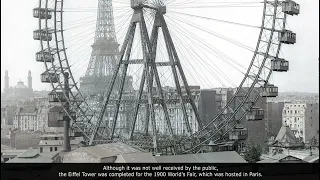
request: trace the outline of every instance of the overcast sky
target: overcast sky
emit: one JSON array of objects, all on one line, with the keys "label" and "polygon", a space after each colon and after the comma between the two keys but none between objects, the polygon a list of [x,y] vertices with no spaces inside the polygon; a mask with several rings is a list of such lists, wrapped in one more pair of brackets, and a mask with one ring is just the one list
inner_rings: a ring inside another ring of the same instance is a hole
[{"label": "overcast sky", "polygon": [[[37,6],[39,0],[1,0],[1,88],[3,91],[4,85],[4,74],[5,70],[9,70],[10,86],[14,86],[20,78],[26,84],[28,70],[32,70],[33,82],[33,86],[35,90],[41,90],[45,89],[49,90],[49,86],[42,84],[39,77],[44,70],[43,65],[35,62],[35,54],[39,49],[39,42],[33,40],[31,32],[37,28],[37,21],[32,16],[32,9]],[[290,61],[290,71],[286,73],[280,73],[274,74],[272,79],[273,83],[280,87],[280,91],[319,92],[318,75],[319,39],[319,1],[315,0],[296,0],[301,6],[301,14],[298,16],[289,17],[288,22],[288,28],[297,33],[297,43],[292,46],[283,46],[284,57]],[[252,10],[252,8],[245,8],[240,11],[230,9],[223,15],[219,10],[215,11],[216,15],[210,10],[206,12],[201,12],[202,16],[213,17],[220,15],[219,19],[237,21],[238,16],[243,16],[242,20],[238,19],[241,23],[259,25],[257,21],[261,21],[261,12]],[[254,47],[257,37],[257,33],[251,33],[250,29],[248,31],[236,29],[237,27],[231,28],[227,31],[215,25],[215,30],[223,34],[226,33],[228,37],[233,37],[237,40],[252,47]],[[90,57],[90,46],[94,39],[89,37],[90,40],[85,44],[87,53],[83,65],[78,65],[76,77],[77,78],[83,75]],[[223,52],[233,58],[247,58],[249,63],[251,54],[247,52],[241,53],[239,49],[229,49]],[[90,2],[82,0],[69,0],[66,4],[70,9],[73,2],[77,2],[77,6],[84,7],[92,7],[96,6],[96,0]],[[70,14],[65,18],[71,22],[73,18],[79,18],[76,13]],[[71,38],[76,31],[66,34],[66,38]],[[215,44],[215,47],[224,46],[223,42]],[[115,8],[115,14],[121,16],[121,12],[117,12],[119,8]],[[94,23],[92,23],[92,34],[94,33]],[[70,58],[70,61],[76,62],[77,59]],[[226,69],[220,68],[227,74],[229,73]],[[119,28],[121,23],[116,23],[116,27]],[[90,16],[90,11],[89,14],[82,15],[83,17]],[[118,38],[121,44],[121,33]],[[170,11],[168,11],[168,17],[170,17]],[[176,34],[182,33],[177,30]],[[172,30],[173,36],[176,32]],[[235,35],[235,33],[239,37],[238,40]],[[91,12],[92,19],[95,19]],[[185,12],[180,9],[179,12]],[[170,20],[168,23],[170,29]],[[227,48],[223,47],[221,51]],[[234,81],[238,83],[239,79]],[[123,32],[127,29],[123,28]]]}]

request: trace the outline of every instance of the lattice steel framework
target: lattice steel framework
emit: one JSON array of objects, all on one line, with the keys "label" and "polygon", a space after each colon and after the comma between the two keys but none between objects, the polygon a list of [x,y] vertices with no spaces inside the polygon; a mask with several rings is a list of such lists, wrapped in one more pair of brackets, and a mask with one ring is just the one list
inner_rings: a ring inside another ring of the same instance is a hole
[{"label": "lattice steel framework", "polygon": [[[166,100],[160,80],[157,66],[164,66],[171,67],[174,77],[175,83],[183,114],[184,121],[188,134],[191,135],[192,133],[190,126],[186,109],[186,104],[190,103],[195,114],[199,127],[202,128],[202,124],[195,104],[193,99],[185,76],[167,26],[163,16],[165,9],[164,7],[159,9],[150,7],[149,8],[157,10],[156,11],[155,19],[150,41],[145,22],[142,5],[133,6],[134,11],[126,37],[120,53],[120,57],[118,65],[113,76],[111,84],[107,94],[105,102],[99,118],[98,127],[103,120],[103,115],[110,100],[110,96],[114,88],[116,88],[115,84],[117,77],[121,78],[119,90],[118,89],[119,95],[117,98],[116,112],[114,114],[111,132],[111,140],[114,134],[118,117],[119,109],[121,103],[125,78],[129,64],[143,64],[144,68],[135,102],[135,106],[129,138],[132,139],[139,109],[141,103],[141,99],[145,86],[147,90],[146,94],[148,98],[146,105],[146,128],[148,128],[149,121],[151,122],[154,152],[158,153],[158,142],[154,105],[157,104],[161,106],[163,111],[166,124],[171,138],[166,140],[171,142],[171,151],[175,154],[176,150],[175,139],[168,111]],[[168,62],[155,63],[158,37],[158,33],[160,26],[162,29],[169,58]],[[130,60],[130,55],[132,50],[132,46],[135,35],[137,24],[139,24],[141,43],[143,54],[143,59],[139,60]],[[95,132],[92,137],[91,142],[95,139]],[[185,94],[182,91],[182,84],[184,88]],[[182,83],[178,80],[181,76]],[[154,82],[156,87],[154,90],[153,86]],[[121,70],[122,74],[119,73]]]},{"label": "lattice steel framework", "polygon": [[86,72],[85,76],[81,78],[80,89],[83,93],[94,94],[104,93],[107,88],[112,76],[112,74],[117,63],[117,57],[119,54],[119,45],[117,42],[115,30],[114,20],[113,13],[112,0],[99,0],[98,3],[97,18],[95,34],[94,42],[92,46],[92,52],[91,56]]}]

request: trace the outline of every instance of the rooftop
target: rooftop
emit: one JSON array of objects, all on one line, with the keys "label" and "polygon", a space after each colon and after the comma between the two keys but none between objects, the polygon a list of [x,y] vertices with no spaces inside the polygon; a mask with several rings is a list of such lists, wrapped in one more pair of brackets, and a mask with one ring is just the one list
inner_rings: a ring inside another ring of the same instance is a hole
[{"label": "rooftop", "polygon": [[55,106],[51,108],[50,108],[49,112],[58,112],[58,113],[63,111],[63,107],[59,106]]},{"label": "rooftop", "polygon": [[[291,161],[303,162],[304,160],[291,155],[283,154],[277,154],[277,155],[266,157],[266,158],[262,160],[257,162],[258,163],[278,163],[282,162]],[[281,161],[284,159],[289,159],[287,160]]]},{"label": "rooftop", "polygon": [[295,137],[295,136],[291,129],[287,126],[283,125],[279,131],[279,132],[274,142],[271,143],[270,146],[289,147],[299,147],[304,145]]},{"label": "rooftop", "polygon": [[213,152],[209,153],[193,154],[184,155],[166,156],[156,156],[155,159],[156,159],[158,163],[247,163],[237,152],[233,151],[225,151],[223,152]]},{"label": "rooftop", "polygon": [[319,160],[319,155],[311,155],[313,156],[309,156],[303,159],[305,161],[310,163],[314,163],[314,162]]},{"label": "rooftop", "polygon": [[116,163],[157,163],[157,162],[154,156],[153,157],[151,153],[134,153],[130,154],[121,154],[117,156]]},{"label": "rooftop", "polygon": [[17,85],[13,87],[19,89],[24,89],[28,88],[28,87],[24,85],[24,82],[20,80],[21,81],[17,82]]},{"label": "rooftop", "polygon": [[53,158],[58,155],[58,152],[46,153],[38,153],[38,150],[36,149],[30,149],[25,152],[10,160],[6,162],[9,163],[51,163],[54,161]]},{"label": "rooftop", "polygon": [[[62,146],[64,141],[65,140],[40,140],[39,145],[40,146]],[[74,139],[70,140],[70,144],[73,145],[77,145],[79,144],[84,140],[80,138],[76,138],[78,139]]]},{"label": "rooftop", "polygon": [[28,107],[24,107],[17,110],[16,113],[17,114],[32,113],[36,113],[38,109],[34,106],[30,106]]},{"label": "rooftop", "polygon": [[[147,163],[148,162],[152,161],[151,158],[146,158],[146,154],[141,154],[142,152],[141,151],[123,143],[111,143],[109,144],[103,144],[95,146],[85,147],[79,148],[69,153],[64,155],[63,160],[64,163],[81,163],[85,162],[90,163],[96,163],[100,162],[105,158],[117,156],[117,159],[121,160],[125,162],[132,162],[135,160],[141,160],[142,163],[145,158]],[[127,154],[140,154],[140,155],[135,156],[129,155]]]},{"label": "rooftop", "polygon": [[1,150],[2,155],[5,156],[17,156],[27,151],[27,149],[18,149],[20,150],[14,149],[9,149],[5,150]]},{"label": "rooftop", "polygon": [[5,150],[9,150],[14,149],[12,147],[4,145],[1,144],[1,152],[3,152]]}]

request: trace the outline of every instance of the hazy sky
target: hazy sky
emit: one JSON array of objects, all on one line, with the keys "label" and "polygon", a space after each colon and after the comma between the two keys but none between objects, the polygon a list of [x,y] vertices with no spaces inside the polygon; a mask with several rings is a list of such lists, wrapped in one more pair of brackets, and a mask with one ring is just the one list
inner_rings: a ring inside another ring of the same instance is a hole
[{"label": "hazy sky", "polygon": [[[1,0],[1,88],[3,91],[4,85],[4,74],[5,70],[9,70],[10,86],[14,86],[20,78],[26,84],[28,70],[32,70],[33,82],[33,86],[35,90],[45,89],[49,90],[49,86],[44,85],[40,81],[40,75],[44,70],[43,64],[35,62],[35,54],[39,49],[39,42],[32,39],[32,31],[37,29],[37,20],[32,17],[32,9],[37,6],[39,0]],[[289,16],[288,23],[288,28],[297,34],[297,43],[292,46],[283,46],[283,53],[285,58],[290,61],[290,71],[286,73],[278,73],[274,74],[272,79],[273,83],[280,87],[280,91],[319,92],[318,75],[319,39],[319,1],[315,0],[296,0],[301,6],[301,11],[299,16]],[[241,11],[230,8],[227,12],[221,9],[215,11],[216,14],[211,10],[201,12],[203,16],[238,22],[247,24],[260,25],[261,17],[261,12],[252,10],[252,8],[243,8]],[[257,39],[257,33],[251,33],[251,30],[246,30],[237,26],[227,27],[220,27],[219,24],[213,24],[215,31],[220,33],[229,37],[233,37],[244,44],[254,47]],[[85,46],[85,56],[82,64],[74,65],[78,68],[75,73],[76,79],[84,74],[90,55],[91,50],[90,46],[93,41],[94,29],[95,23],[90,23],[87,29],[92,31],[92,38],[89,37],[87,41],[82,42]],[[226,48],[224,42],[210,41],[217,48],[221,47],[221,51],[233,58],[238,60],[238,56],[248,59],[249,63],[251,54],[247,52],[241,53],[240,49]],[[72,8],[72,2],[76,2],[77,6],[84,7],[91,7],[91,9],[96,6],[96,0],[91,1],[79,0],[66,0],[66,7]],[[80,18],[77,13],[71,13],[65,16],[70,22],[74,19]],[[121,11],[126,11],[120,8],[115,8],[115,16],[122,16]],[[119,29],[122,22],[116,23],[117,31],[122,32],[126,31],[126,26],[120,30]],[[91,16],[94,21],[94,11],[82,14],[83,17]],[[74,32],[66,33],[66,39],[72,39],[72,35],[77,33],[76,29]],[[180,31],[172,29],[173,36],[179,35]],[[75,63],[81,55],[74,59],[70,58],[70,62]],[[221,67],[221,69],[225,74],[229,74],[228,70]],[[120,43],[122,36],[121,33],[117,35]],[[168,25],[172,24],[174,26],[174,21],[168,21]],[[237,75],[230,73],[230,79]],[[167,13],[170,18],[170,8]],[[234,81],[238,84],[239,78]],[[238,16],[243,16],[240,21]],[[199,35],[206,38],[206,35]],[[191,84],[196,83],[191,80]],[[183,12],[181,9],[176,11]],[[121,3],[126,0],[120,0]],[[249,19],[244,17],[252,17]],[[187,12],[191,14],[196,13]],[[228,28],[227,30],[222,28]]]}]

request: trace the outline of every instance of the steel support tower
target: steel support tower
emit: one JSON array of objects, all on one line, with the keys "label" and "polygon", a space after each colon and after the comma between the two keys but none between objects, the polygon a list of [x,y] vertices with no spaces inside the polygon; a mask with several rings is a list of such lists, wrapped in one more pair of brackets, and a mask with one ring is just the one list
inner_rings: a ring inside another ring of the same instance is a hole
[{"label": "steel support tower", "polygon": [[[135,100],[134,113],[132,119],[132,124],[130,128],[129,137],[132,140],[135,129],[135,125],[140,105],[144,104],[146,107],[146,129],[150,121],[151,124],[153,153],[157,154],[161,145],[160,141],[169,143],[173,154],[177,153],[176,141],[168,111],[166,97],[163,90],[158,71],[157,66],[166,66],[172,70],[174,76],[174,80],[184,118],[184,123],[188,133],[190,136],[192,133],[190,126],[186,109],[186,104],[190,104],[195,115],[200,129],[202,128],[202,123],[195,104],[185,76],[176,50],[164,17],[163,17],[166,11],[166,7],[155,8],[143,5],[141,1],[140,3],[132,3],[131,6],[134,11],[125,40],[120,51],[119,61],[113,75],[111,84],[105,97],[105,101],[99,116],[97,127],[99,127],[103,121],[104,114],[108,105],[111,101],[110,97],[114,88],[118,94],[116,98],[117,104],[113,119],[110,138],[113,139],[114,137],[118,116],[119,108],[122,101],[123,90],[127,72],[128,66],[132,64],[142,64],[144,67],[138,92],[136,95]],[[155,118],[155,106],[156,104],[161,106],[170,137],[160,140],[158,136]],[[155,60],[156,58],[156,52],[158,41],[159,28],[163,32],[166,45],[166,49],[168,53],[168,62],[157,63]],[[139,60],[133,60],[129,58],[131,53],[136,30],[139,25],[141,44],[143,55],[143,59]],[[155,10],[155,19],[150,39],[149,37],[143,11],[144,7]],[[92,133],[90,144],[96,139],[96,133],[99,131],[98,128]],[[146,103],[141,102],[143,93],[147,95]],[[114,86],[117,78],[121,79],[120,86]],[[178,78],[180,74],[181,79]],[[154,83],[156,87],[153,88]]]},{"label": "steel support tower", "polygon": [[89,64],[88,65],[85,76],[80,78],[80,90],[85,94],[93,95],[102,94],[106,91],[111,80],[113,71],[116,66],[119,53],[119,45],[117,42],[115,30],[114,19],[113,13],[112,0],[99,0],[98,5],[97,18],[94,42],[92,46],[92,52]]}]

